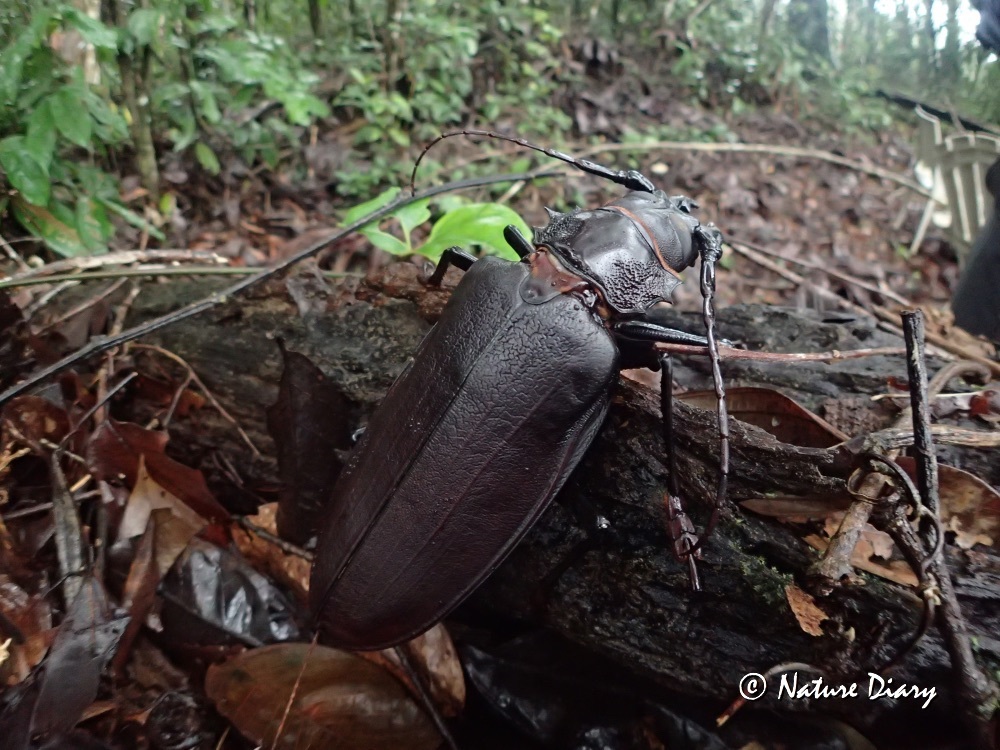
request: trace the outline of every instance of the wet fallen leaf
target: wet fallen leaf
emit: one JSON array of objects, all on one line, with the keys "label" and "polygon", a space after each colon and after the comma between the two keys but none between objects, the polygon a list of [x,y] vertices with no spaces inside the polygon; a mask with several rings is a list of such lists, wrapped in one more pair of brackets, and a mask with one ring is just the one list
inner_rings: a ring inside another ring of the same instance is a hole
[{"label": "wet fallen leaf", "polygon": [[267,409],[267,427],[277,446],[279,471],[283,486],[277,520],[281,537],[302,545],[315,535],[318,517],[330,498],[330,490],[343,467],[337,453],[351,448],[353,427],[347,415],[349,404],[336,385],[304,355],[281,348],[284,362],[277,401]]},{"label": "wet fallen leaf", "polygon": [[13,431],[13,436],[24,441],[37,453],[47,452],[48,448],[43,448],[41,440],[58,444],[69,431],[69,420],[65,410],[45,398],[31,395],[24,395],[11,400],[2,410],[2,421],[4,429]]},{"label": "wet fallen leaf", "polygon": [[[429,630],[406,643],[409,656],[424,683],[428,686],[435,704],[445,716],[456,716],[460,714],[466,700],[466,688],[461,664],[452,639],[443,624],[439,623]],[[410,687],[411,693],[415,693],[408,672],[402,665],[395,649],[386,649],[382,651],[361,653],[363,657],[385,666],[401,681]]]},{"label": "wet fallen leaf", "polygon": [[6,701],[5,710],[0,719],[0,736],[4,737],[4,750],[26,750],[36,745],[35,738],[54,737],[71,730],[96,697],[102,672],[114,653],[128,620],[124,614],[114,611],[101,584],[95,578],[86,578],[62,622],[47,657]]},{"label": "wet fallen leaf", "polygon": [[380,668],[352,654],[320,646],[297,643],[289,643],[251,650],[207,671],[205,690],[218,709],[245,736],[262,747],[326,750],[330,748],[364,748],[368,750],[435,750],[442,740],[430,721],[397,681]]},{"label": "wet fallen leaf", "polygon": [[[938,469],[941,506],[941,520],[945,530],[955,532],[955,545],[967,550],[976,544],[991,546],[1000,541],[1000,494],[991,486],[977,477],[961,469],[939,463]],[[917,467],[912,457],[900,457],[895,462],[915,480]]]},{"label": "wet fallen leaf", "polygon": [[776,518],[789,523],[802,523],[812,520],[824,518],[835,512],[846,510],[850,504],[850,497],[845,494],[841,496],[831,496],[826,498],[786,496],[772,496],[745,500],[738,503],[744,508],[758,514],[769,517]]},{"label": "wet fallen leaf", "polygon": [[[169,438],[166,432],[145,429],[135,424],[107,419],[98,426],[89,440],[87,448],[87,461],[96,478],[100,480],[115,480],[123,478],[129,486],[135,487],[139,474],[140,457],[144,459],[149,474],[159,486],[186,504],[199,515],[209,520],[224,522],[228,520],[229,514],[215,499],[209,490],[201,472],[183,465],[165,455],[164,451]],[[143,533],[144,526],[134,534]]]},{"label": "wet fallen leaf", "polygon": [[50,645],[52,634],[52,616],[49,604],[42,596],[30,594],[5,575],[0,575],[0,638],[9,639],[9,660],[4,667],[3,674],[6,678],[6,684],[13,685],[25,679],[30,672],[44,657]]},{"label": "wet fallen leaf", "polygon": [[158,575],[162,577],[193,536],[206,525],[207,521],[190,507],[154,481],[145,468],[145,456],[140,456],[137,479],[126,505],[118,531],[118,540],[128,539],[144,534],[154,512],[161,511],[154,527],[157,533],[156,556]]},{"label": "wet fallen leaf", "polygon": [[193,410],[202,408],[207,401],[204,397],[190,388],[185,387],[178,398],[177,394],[178,384],[162,381],[140,373],[136,379],[136,395],[140,398],[151,402],[156,405],[164,408],[169,407],[176,401],[174,412],[176,416],[183,418]]},{"label": "wet fallen leaf", "polygon": [[[741,421],[760,427],[782,442],[800,447],[827,448],[850,439],[849,437],[787,396],[769,388],[741,387],[726,390],[726,399],[730,415]],[[694,391],[677,395],[677,399],[693,406],[714,411],[717,403],[715,391]]]},{"label": "wet fallen leaf", "polygon": [[823,636],[821,623],[829,617],[816,603],[812,596],[793,584],[785,586],[786,599],[802,630],[807,633],[814,636]]}]

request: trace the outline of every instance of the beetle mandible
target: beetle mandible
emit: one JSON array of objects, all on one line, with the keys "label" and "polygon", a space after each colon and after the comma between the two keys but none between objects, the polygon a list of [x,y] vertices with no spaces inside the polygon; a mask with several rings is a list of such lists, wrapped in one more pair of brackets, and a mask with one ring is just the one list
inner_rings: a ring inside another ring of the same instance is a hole
[{"label": "beetle mandible", "polygon": [[[655,342],[708,345],[719,404],[720,462],[715,511],[700,542],[671,515],[679,555],[691,562],[717,517],[725,492],[728,463],[728,425],[713,322],[714,266],[722,251],[721,235],[713,225],[702,225],[691,212],[697,206],[689,198],[667,196],[637,171],[616,171],[514,138],[483,131],[459,131],[434,140],[461,134],[499,137],[542,152],[626,187],[630,192],[600,208],[564,214],[549,211],[550,222],[529,241],[511,226],[504,233],[521,262],[485,257],[479,260],[457,248],[447,249],[428,283],[439,284],[450,264],[466,272],[435,325],[375,412],[335,487],[320,530],[309,597],[325,643],[354,650],[380,649],[403,642],[430,627],[454,608],[498,566],[558,492],[601,428],[620,369],[640,367],[670,371],[667,355],[656,352]],[[677,273],[693,265],[700,255],[706,338],[662,326],[651,311],[681,283]],[[670,414],[670,381],[666,376],[662,394],[672,493],[677,500]]]}]

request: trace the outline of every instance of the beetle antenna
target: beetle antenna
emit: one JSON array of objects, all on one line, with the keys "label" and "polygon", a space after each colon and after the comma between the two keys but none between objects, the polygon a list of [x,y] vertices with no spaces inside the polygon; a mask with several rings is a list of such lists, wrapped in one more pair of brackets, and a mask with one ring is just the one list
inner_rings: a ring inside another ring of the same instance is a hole
[{"label": "beetle antenna", "polygon": [[429,150],[444,139],[457,136],[481,136],[506,141],[544,154],[572,165],[586,173],[607,179],[630,190],[651,193],[656,189],[653,183],[641,173],[635,170],[615,170],[585,159],[580,159],[547,147],[539,146],[521,138],[484,130],[459,130],[441,134],[427,144],[417,158],[411,174],[410,187],[411,193],[415,193],[415,181],[418,168],[422,160]]},{"label": "beetle antenna", "polygon": [[717,399],[717,413],[720,453],[717,487],[713,512],[705,529],[697,543],[687,551],[689,555],[700,549],[711,534],[718,522],[727,494],[730,450],[729,431],[729,421],[716,334],[714,302],[715,288],[715,266],[722,254],[722,235],[713,224],[700,226],[694,233],[700,245],[701,263],[701,291],[703,299],[703,315],[714,386]]}]

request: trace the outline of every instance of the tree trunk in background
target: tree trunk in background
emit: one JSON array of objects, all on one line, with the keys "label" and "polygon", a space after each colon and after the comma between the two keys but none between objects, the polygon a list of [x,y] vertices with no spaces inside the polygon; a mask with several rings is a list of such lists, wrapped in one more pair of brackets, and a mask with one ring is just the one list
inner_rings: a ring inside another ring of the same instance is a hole
[{"label": "tree trunk in background", "polygon": [[946,35],[943,49],[941,53],[941,73],[943,81],[949,87],[956,85],[960,81],[961,69],[961,41],[959,37],[959,26],[957,16],[959,4],[958,0],[947,0],[948,14],[946,22]]},{"label": "tree trunk in background", "polygon": [[788,7],[787,19],[789,30],[801,47],[815,57],[829,61],[831,58],[830,49],[828,19],[828,5],[827,0],[791,0]]},{"label": "tree trunk in background", "polygon": [[[135,60],[125,53],[119,53],[116,59],[120,73],[125,104],[131,116],[131,121],[129,125],[136,157],[136,165],[143,188],[147,191],[151,202],[155,203],[159,201],[160,179],[156,154],[151,129],[151,115],[149,109],[150,94],[144,89],[144,68]],[[118,0],[107,0],[104,7],[111,25],[122,27],[126,21],[126,13]]]},{"label": "tree trunk in background", "polygon": [[308,0],[308,5],[310,26],[314,37],[318,38],[322,32],[322,18],[319,0]]},{"label": "tree trunk in background", "polygon": [[765,0],[761,12],[757,45],[757,55],[760,56],[765,45],[768,34],[770,24],[773,17],[776,4],[776,0]]},{"label": "tree trunk in background", "polygon": [[921,42],[918,47],[921,51],[921,64],[924,80],[929,83],[937,80],[938,66],[935,39],[936,35],[933,20],[933,8],[934,0],[925,0],[924,33],[920,36]]}]

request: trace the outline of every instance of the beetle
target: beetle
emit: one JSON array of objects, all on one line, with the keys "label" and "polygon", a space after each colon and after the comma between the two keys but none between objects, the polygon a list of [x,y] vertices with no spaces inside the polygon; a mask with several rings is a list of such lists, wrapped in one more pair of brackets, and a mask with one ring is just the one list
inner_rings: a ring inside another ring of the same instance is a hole
[{"label": "beetle", "polygon": [[[458,131],[436,139],[462,134],[500,137],[547,154],[624,186],[630,192],[600,208],[564,214],[550,211],[548,226],[535,229],[530,243],[515,227],[506,227],[505,238],[520,257],[520,263],[489,256],[477,259],[458,248],[447,249],[427,283],[440,284],[449,265],[466,271],[442,313],[374,414],[332,491],[329,511],[321,523],[310,587],[310,601],[324,643],[353,650],[379,650],[408,640],[443,618],[495,570],[559,491],[601,428],[620,369],[639,367],[663,370],[664,431],[668,446],[671,495],[677,494],[673,461],[668,357],[655,351],[655,342],[708,345],[719,402],[720,461],[716,508],[706,534],[714,524],[724,495],[728,468],[728,426],[713,322],[714,264],[722,253],[721,235],[713,225],[702,225],[691,211],[697,206],[689,198],[668,196],[638,172],[613,170],[514,138],[483,131]],[[680,280],[678,274],[701,256],[706,338],[657,323],[654,304],[669,301]],[[676,550],[692,564],[700,545],[671,502]]]}]

